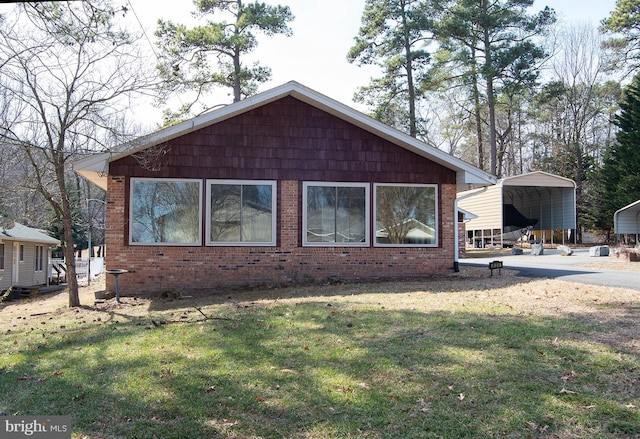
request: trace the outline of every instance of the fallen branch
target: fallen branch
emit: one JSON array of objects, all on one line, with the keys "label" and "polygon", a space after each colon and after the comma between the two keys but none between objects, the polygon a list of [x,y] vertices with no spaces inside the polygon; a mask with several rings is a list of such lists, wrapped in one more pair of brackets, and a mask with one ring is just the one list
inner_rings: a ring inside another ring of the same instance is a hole
[{"label": "fallen branch", "polygon": [[182,319],[178,320],[157,320],[151,319],[151,322],[154,327],[160,327],[164,325],[175,323],[198,323],[210,320],[235,321],[238,320],[224,317],[211,317],[206,315],[198,306],[194,308],[204,316],[204,319],[186,319],[186,314]]},{"label": "fallen branch", "polygon": [[199,307],[195,307],[196,310],[202,314],[205,318],[205,319],[210,320],[208,319],[214,320],[233,321],[235,321],[235,319],[228,318],[222,317],[210,317],[205,314],[204,313]]}]

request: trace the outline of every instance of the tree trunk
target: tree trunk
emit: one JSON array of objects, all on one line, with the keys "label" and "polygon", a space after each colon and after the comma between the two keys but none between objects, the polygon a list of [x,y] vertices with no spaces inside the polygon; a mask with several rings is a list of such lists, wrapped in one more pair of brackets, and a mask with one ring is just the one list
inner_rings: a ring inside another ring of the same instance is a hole
[{"label": "tree trunk", "polygon": [[55,160],[56,169],[55,169],[58,185],[62,200],[62,218],[64,234],[64,240],[67,244],[64,249],[68,289],[69,307],[80,307],[80,303],[77,278],[76,274],[75,257],[75,253],[73,245],[73,225],[72,212],[66,186],[64,162]]},{"label": "tree trunk", "polygon": [[233,82],[234,102],[239,102],[241,99],[241,80],[240,76],[241,74],[241,70],[240,57],[239,52],[235,51],[233,58],[234,69],[233,78]]},{"label": "tree trunk", "polygon": [[410,136],[416,138],[417,136],[416,107],[416,97],[414,85],[412,59],[411,48],[411,44],[405,9],[406,5],[403,0],[402,5],[402,15],[404,34],[404,43],[406,63],[407,84],[409,101],[409,132]]},{"label": "tree trunk", "polygon": [[471,46],[472,72],[472,79],[474,112],[477,147],[477,168],[484,170],[484,155],[483,150],[482,127],[482,122],[480,112],[481,111],[480,104],[480,95],[478,87],[478,77],[475,59],[475,49]]},{"label": "tree trunk", "polygon": [[[237,47],[233,49],[233,66],[234,70],[233,75],[233,81],[234,103],[240,101],[242,97],[241,94],[241,69],[240,52]],[[238,10],[237,15],[235,28],[234,29],[235,37],[239,38],[240,33],[238,27],[238,23],[241,21],[243,13],[243,7],[242,0],[237,0],[237,6]]]},{"label": "tree trunk", "polygon": [[[484,52],[485,58],[484,73],[486,80],[486,85],[487,101],[489,113],[489,138],[490,160],[490,173],[497,177],[497,157],[496,134],[495,111],[495,100],[493,78],[494,80],[492,52],[489,30],[486,26],[484,32]],[[482,7],[484,14],[489,16],[487,0],[482,0]]]},{"label": "tree trunk", "polygon": [[575,198],[576,206],[576,234],[577,243],[582,243],[582,232],[579,220],[582,209],[581,207],[582,201],[582,193],[584,174],[584,162],[583,158],[582,149],[580,146],[580,141],[576,140],[575,148],[576,158],[576,187]]}]

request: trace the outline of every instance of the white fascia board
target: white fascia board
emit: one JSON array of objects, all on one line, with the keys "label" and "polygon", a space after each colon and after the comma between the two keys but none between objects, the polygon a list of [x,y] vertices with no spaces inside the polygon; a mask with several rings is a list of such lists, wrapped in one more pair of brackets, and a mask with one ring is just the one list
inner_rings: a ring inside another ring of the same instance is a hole
[{"label": "white fascia board", "polygon": [[637,201],[632,203],[622,208],[617,210],[615,213],[618,214],[618,213],[629,209],[639,204],[640,204],[640,200]]},{"label": "white fascia board", "polygon": [[108,165],[113,154],[111,153],[98,153],[98,154],[87,157],[78,161],[73,164],[74,171],[97,186],[105,190],[106,190],[107,186]]}]

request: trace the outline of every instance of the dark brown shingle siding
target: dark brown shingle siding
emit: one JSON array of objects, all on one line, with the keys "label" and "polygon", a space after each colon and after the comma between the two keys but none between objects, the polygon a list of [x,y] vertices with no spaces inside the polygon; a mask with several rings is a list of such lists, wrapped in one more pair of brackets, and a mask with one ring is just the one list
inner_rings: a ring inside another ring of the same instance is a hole
[{"label": "dark brown shingle siding", "polygon": [[292,97],[287,97],[173,140],[168,143],[170,149],[166,157],[168,165],[159,172],[142,169],[131,155],[110,164],[110,174],[141,177],[255,179],[424,183],[455,184],[455,175],[453,171],[395,145],[364,130]]}]

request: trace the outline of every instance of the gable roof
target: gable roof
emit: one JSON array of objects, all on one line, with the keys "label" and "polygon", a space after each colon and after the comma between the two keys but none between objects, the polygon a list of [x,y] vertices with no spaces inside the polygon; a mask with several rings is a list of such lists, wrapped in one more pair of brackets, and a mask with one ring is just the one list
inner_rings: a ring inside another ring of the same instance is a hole
[{"label": "gable roof", "polygon": [[60,245],[60,241],[47,235],[44,231],[26,226],[16,222],[3,222],[4,224],[0,226],[0,242],[9,241],[32,242],[56,246]]},{"label": "gable roof", "polygon": [[636,234],[640,233],[640,199],[618,210],[614,214],[614,234]]},{"label": "gable roof", "polygon": [[575,188],[576,186],[575,182],[571,179],[552,174],[542,171],[533,171],[528,173],[513,176],[504,178],[499,181],[498,184],[504,186],[523,186],[546,187],[562,187]]},{"label": "gable roof", "polygon": [[147,148],[182,136],[283,98],[290,96],[354,125],[388,141],[456,172],[458,189],[463,190],[475,187],[492,185],[496,183],[496,177],[480,169],[374,119],[358,111],[298,83],[292,81],[243,100],[212,111],[175,125],[136,139],[120,146],[116,151],[96,154],[78,161],[74,164],[75,171],[101,188],[106,189],[106,185],[109,163]]}]

